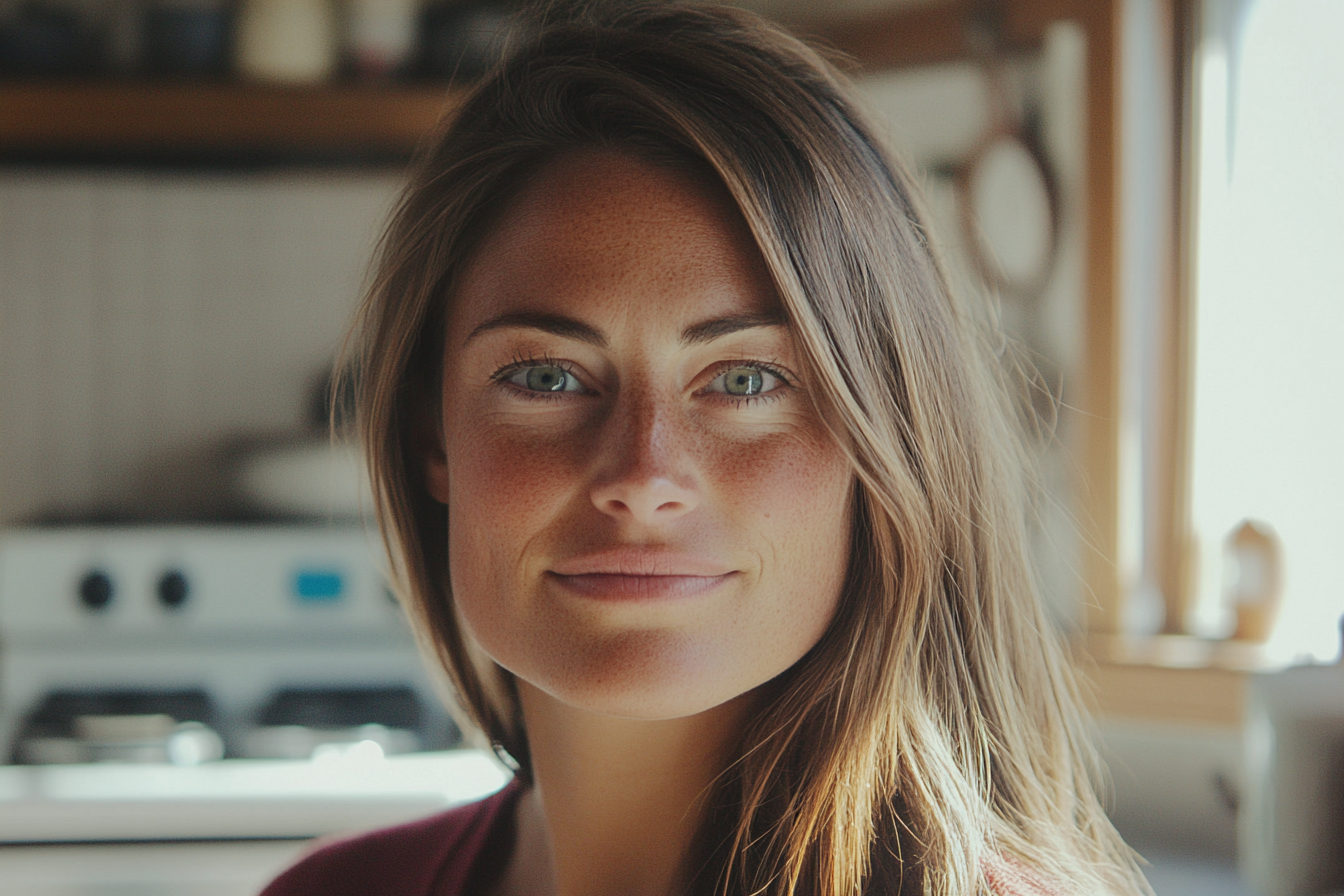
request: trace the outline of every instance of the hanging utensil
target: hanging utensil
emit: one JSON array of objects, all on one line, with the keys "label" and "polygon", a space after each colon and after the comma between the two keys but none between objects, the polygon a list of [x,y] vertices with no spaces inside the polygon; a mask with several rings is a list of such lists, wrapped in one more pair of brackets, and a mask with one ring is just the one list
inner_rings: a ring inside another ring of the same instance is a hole
[{"label": "hanging utensil", "polygon": [[1041,294],[1053,273],[1059,251],[1062,201],[1057,176],[1039,135],[1012,101],[1009,79],[1009,61],[1004,48],[1001,3],[992,0],[979,4],[967,38],[978,59],[989,93],[989,126],[977,147],[952,171],[966,251],[979,277],[1003,297],[1032,300]]}]

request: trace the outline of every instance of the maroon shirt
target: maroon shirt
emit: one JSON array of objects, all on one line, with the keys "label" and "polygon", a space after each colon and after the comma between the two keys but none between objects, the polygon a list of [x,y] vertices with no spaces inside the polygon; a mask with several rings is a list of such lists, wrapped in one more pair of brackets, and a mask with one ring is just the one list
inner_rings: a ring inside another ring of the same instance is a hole
[{"label": "maroon shirt", "polygon": [[261,896],[466,896],[487,891],[495,882],[509,858],[513,840],[513,807],[522,789],[516,779],[499,792],[483,800],[413,822],[318,846],[278,877],[262,892]]},{"label": "maroon shirt", "polygon": [[[513,808],[522,789],[517,779],[489,798],[424,819],[319,846],[278,877],[262,892],[261,896],[479,896],[495,884],[509,858],[514,840]],[[994,896],[1062,896],[1059,891],[1014,859],[989,859],[983,866]]]}]

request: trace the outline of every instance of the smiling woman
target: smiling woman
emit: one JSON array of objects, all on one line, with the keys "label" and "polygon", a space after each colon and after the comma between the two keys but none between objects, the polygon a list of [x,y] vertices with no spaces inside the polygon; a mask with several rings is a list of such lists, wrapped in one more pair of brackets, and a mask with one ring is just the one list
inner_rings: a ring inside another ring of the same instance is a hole
[{"label": "smiling woman", "polygon": [[569,151],[531,173],[465,267],[447,316],[438,443],[427,464],[427,489],[449,509],[449,571],[457,609],[475,641],[525,688],[594,712],[650,719],[688,717],[752,690],[790,667],[818,641],[833,614],[847,562],[853,474],[806,392],[802,367],[778,297],[748,228],[723,187],[708,176],[670,170],[616,149]]},{"label": "smiling woman", "polygon": [[1031,477],[987,309],[949,293],[907,173],[891,160],[854,107],[842,76],[804,45],[741,11],[624,3],[544,16],[534,38],[486,80],[426,150],[386,234],[363,320],[362,423],[383,527],[405,602],[476,723],[518,764],[516,783],[484,803],[321,850],[273,883],[268,894],[623,894],[1130,894],[1147,888],[1096,800],[1094,762],[1064,652],[1039,601],[1025,536]]}]

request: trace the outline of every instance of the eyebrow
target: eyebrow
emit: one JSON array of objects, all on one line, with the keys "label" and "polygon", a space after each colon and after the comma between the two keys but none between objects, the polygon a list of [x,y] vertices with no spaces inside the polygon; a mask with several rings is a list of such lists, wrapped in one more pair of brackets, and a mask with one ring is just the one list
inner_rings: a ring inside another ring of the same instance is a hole
[{"label": "eyebrow", "polygon": [[747,314],[714,319],[695,324],[683,331],[681,338],[683,344],[688,345],[705,343],[738,331],[760,327],[787,327],[787,321],[781,312],[769,314]]},{"label": "eyebrow", "polygon": [[600,330],[578,320],[562,315],[533,312],[514,312],[502,314],[487,320],[473,329],[465,342],[470,342],[483,333],[496,329],[519,328],[535,329],[551,334],[592,344],[599,347],[606,347],[608,342],[605,336]]},{"label": "eyebrow", "polygon": [[[569,316],[535,312],[509,312],[489,319],[474,328],[467,338],[468,343],[478,336],[491,330],[513,328],[533,329],[605,348],[609,344],[606,336],[597,328]],[[691,325],[682,332],[681,341],[684,345],[702,344],[739,331],[760,327],[787,327],[787,321],[782,313],[738,315],[712,319]]]}]

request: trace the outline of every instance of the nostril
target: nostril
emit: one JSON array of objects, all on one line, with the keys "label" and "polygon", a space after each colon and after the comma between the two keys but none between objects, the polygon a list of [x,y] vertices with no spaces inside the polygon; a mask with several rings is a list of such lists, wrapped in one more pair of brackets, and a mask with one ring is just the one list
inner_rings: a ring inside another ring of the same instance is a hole
[{"label": "nostril", "polygon": [[678,516],[688,511],[695,503],[683,488],[663,477],[644,481],[626,480],[604,484],[595,488],[592,495],[594,505],[603,512],[611,516],[631,518],[638,521],[649,522]]}]

